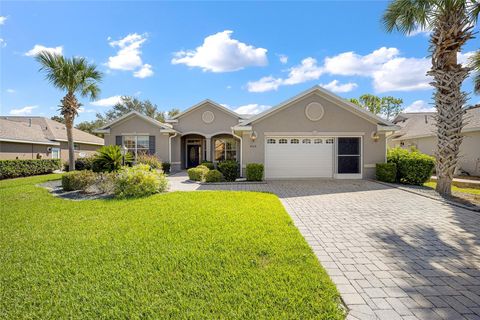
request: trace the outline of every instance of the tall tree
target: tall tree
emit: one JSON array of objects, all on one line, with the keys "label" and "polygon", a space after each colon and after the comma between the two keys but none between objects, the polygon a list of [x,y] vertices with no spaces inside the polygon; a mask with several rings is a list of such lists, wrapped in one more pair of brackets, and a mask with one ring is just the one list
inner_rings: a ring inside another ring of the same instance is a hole
[{"label": "tall tree", "polygon": [[168,118],[172,118],[177,115],[181,112],[178,108],[173,108],[167,112]]},{"label": "tall tree", "polygon": [[380,97],[370,94],[364,94],[358,98],[361,106],[371,112],[375,114],[379,114],[382,110],[381,109],[381,104],[382,100]]},{"label": "tall tree", "polygon": [[475,71],[474,76],[474,90],[476,94],[480,95],[480,50],[477,50],[471,58],[470,60],[470,64],[471,68]]},{"label": "tall tree", "polygon": [[386,118],[389,121],[396,117],[402,110],[403,99],[397,98],[391,96],[381,97],[381,113],[385,119]]},{"label": "tall tree", "polygon": [[438,179],[436,190],[443,195],[451,195],[451,185],[458,158],[459,148],[463,138],[461,132],[464,125],[463,118],[465,111],[463,106],[466,102],[467,93],[461,91],[462,82],[469,76],[470,68],[457,62],[457,55],[465,44],[473,37],[473,29],[477,21],[480,10],[480,2],[476,0],[394,0],[389,5],[383,17],[384,26],[389,33],[395,30],[408,34],[419,28],[431,30],[429,50],[431,54],[432,68],[426,73],[433,77],[432,85],[435,89],[434,95],[435,105],[437,111],[436,132],[437,136],[436,169]]},{"label": "tall tree", "polygon": [[55,115],[51,117],[51,120],[57,121],[57,122],[65,124],[65,118],[57,115]]},{"label": "tall tree", "polygon": [[96,131],[94,130],[102,127],[105,123],[106,122],[100,119],[95,119],[97,120],[89,121],[85,121],[78,123],[75,127],[78,129],[103,138],[103,134],[94,132]]},{"label": "tall tree", "polygon": [[69,168],[74,168],[74,155],[73,127],[75,118],[81,105],[77,99],[76,94],[94,100],[98,97],[100,90],[98,85],[102,78],[102,74],[97,70],[95,65],[87,62],[85,58],[81,57],[65,58],[63,56],[43,51],[36,56],[36,60],[41,64],[40,70],[46,74],[46,79],[55,87],[67,93],[61,101],[60,110],[61,115],[64,116],[67,135],[69,154]]}]

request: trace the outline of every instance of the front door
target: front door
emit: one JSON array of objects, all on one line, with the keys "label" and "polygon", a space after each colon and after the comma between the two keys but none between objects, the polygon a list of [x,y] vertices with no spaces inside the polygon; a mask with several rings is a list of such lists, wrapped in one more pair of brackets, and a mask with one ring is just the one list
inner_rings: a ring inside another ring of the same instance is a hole
[{"label": "front door", "polygon": [[199,165],[200,163],[200,146],[196,145],[187,145],[187,168],[195,167]]}]

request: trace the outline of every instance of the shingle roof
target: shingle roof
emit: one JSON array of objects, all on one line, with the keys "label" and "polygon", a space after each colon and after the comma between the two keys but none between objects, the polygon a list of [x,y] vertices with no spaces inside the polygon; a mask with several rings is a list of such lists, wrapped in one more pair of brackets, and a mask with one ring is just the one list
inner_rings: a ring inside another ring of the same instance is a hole
[{"label": "shingle roof", "polygon": [[[53,141],[67,141],[67,136],[66,129],[65,125],[56,121],[43,117],[14,116],[2,116],[0,119],[14,123],[21,123],[22,127],[19,128],[28,127],[31,120],[32,127],[37,126],[39,127],[45,139]],[[104,145],[104,140],[101,138],[80,130],[73,128],[73,137],[75,142],[80,143],[90,144],[97,145]],[[37,134],[34,136],[38,136],[38,132]]]},{"label": "shingle roof", "polygon": [[46,138],[41,127],[38,125],[32,124],[31,126],[27,123],[12,121],[0,118],[0,140],[9,140],[23,142],[29,142],[41,144],[59,144]]},{"label": "shingle roof", "polygon": [[[394,134],[393,139],[401,140],[417,138],[419,137],[434,136],[436,131],[436,127],[435,112],[424,112],[420,113],[402,113],[397,116],[393,122],[398,126],[402,128]],[[480,106],[477,105],[468,109],[467,110],[464,116],[464,121],[466,124],[462,131],[480,131]]]}]

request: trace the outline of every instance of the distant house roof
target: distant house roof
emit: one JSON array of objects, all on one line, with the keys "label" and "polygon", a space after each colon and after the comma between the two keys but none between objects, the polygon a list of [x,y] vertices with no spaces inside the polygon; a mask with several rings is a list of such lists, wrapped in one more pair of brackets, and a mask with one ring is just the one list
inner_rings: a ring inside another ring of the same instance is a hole
[{"label": "distant house roof", "polygon": [[31,126],[27,123],[12,121],[0,118],[0,141],[14,142],[25,143],[40,144],[49,145],[59,145],[59,142],[52,141],[46,138],[42,129],[39,125],[31,125]]},{"label": "distant house roof", "polygon": [[[54,142],[67,142],[67,137],[66,128],[64,124],[58,122],[45,117],[31,116],[1,116],[2,126],[0,130],[2,133],[2,139],[9,139],[9,137],[15,140],[15,137],[23,137],[22,140],[29,142],[33,141]],[[104,140],[101,138],[75,128],[73,128],[73,134],[74,142],[79,143],[95,145],[104,145]],[[4,127],[9,129],[2,130]]]},{"label": "distant house roof", "polygon": [[134,110],[108,123],[100,128],[96,129],[95,132],[104,133],[108,133],[111,127],[118,123],[133,117],[138,117],[143,119],[146,121],[151,123],[156,126],[160,128],[161,131],[165,132],[169,132],[173,133],[177,132],[177,131],[173,129],[171,125],[163,123]]},{"label": "distant house roof", "polygon": [[[403,140],[426,137],[432,136],[436,136],[436,125],[435,112],[423,112],[419,113],[401,113],[393,120],[394,124],[402,128],[393,135],[393,140]],[[468,108],[464,117],[464,121],[466,124],[461,132],[480,131],[480,105],[476,105],[476,106]]]}]

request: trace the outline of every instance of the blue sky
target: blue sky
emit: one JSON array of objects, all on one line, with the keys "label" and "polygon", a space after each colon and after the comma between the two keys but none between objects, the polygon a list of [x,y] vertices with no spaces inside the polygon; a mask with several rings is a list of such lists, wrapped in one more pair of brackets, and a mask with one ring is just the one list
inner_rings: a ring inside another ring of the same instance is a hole
[{"label": "blue sky", "polygon": [[[390,95],[402,98],[409,111],[420,111],[430,108],[432,91],[424,74],[430,63],[428,57],[428,35],[422,32],[408,37],[398,33],[388,34],[382,28],[380,18],[388,3],[380,1],[298,2],[133,2],[92,1],[78,2],[23,2],[3,1],[0,5],[0,62],[1,114],[45,115],[50,116],[57,114],[57,107],[63,94],[45,81],[33,56],[39,50],[50,50],[69,56],[83,56],[95,63],[104,74],[100,101],[92,102],[82,99],[84,105],[77,121],[95,119],[95,112],[104,112],[123,94],[151,100],[163,110],[173,108],[185,109],[207,98],[244,113],[257,112],[281,102],[318,83],[345,98],[357,97],[364,93],[373,93],[381,96]],[[462,61],[475,49],[473,40],[465,48],[464,53],[459,57]],[[468,79],[465,84],[465,91],[472,92],[472,80]],[[480,97],[472,95],[471,103],[480,103]]]}]

